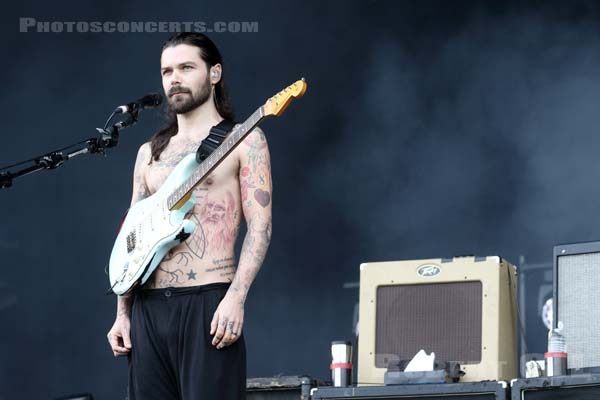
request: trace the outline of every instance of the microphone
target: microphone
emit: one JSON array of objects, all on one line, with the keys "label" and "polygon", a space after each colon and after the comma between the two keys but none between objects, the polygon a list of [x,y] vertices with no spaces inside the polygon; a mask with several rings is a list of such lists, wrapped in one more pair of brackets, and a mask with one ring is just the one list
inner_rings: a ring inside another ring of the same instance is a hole
[{"label": "microphone", "polygon": [[151,93],[146,95],[139,99],[125,105],[118,106],[115,110],[115,114],[122,113],[131,113],[143,109],[150,109],[158,107],[162,102],[162,96],[157,93]]}]

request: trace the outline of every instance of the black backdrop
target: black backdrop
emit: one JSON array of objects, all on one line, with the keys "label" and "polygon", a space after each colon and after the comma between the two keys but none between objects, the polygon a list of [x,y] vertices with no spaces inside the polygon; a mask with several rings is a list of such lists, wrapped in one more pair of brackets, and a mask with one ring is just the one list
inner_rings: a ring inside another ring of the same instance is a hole
[{"label": "black backdrop", "polygon": [[[272,154],[274,189],[274,230],[268,257],[251,291],[245,311],[249,377],[305,373],[327,378],[330,340],[350,337],[357,289],[343,289],[344,282],[357,282],[360,262],[450,256],[458,254],[500,255],[516,263],[520,254],[533,261],[550,261],[553,244],[599,239],[599,203],[600,8],[594,1],[548,2],[379,1],[213,2],[116,1],[46,2],[25,0],[2,6],[2,137],[0,164],[5,165],[94,135],[115,106],[160,88],[159,49],[167,33],[19,33],[19,17],[53,21],[258,21],[257,33],[212,33],[224,56],[226,73],[239,117],[248,115],[271,95],[304,75],[310,85],[304,98],[292,104],[282,117],[264,122]],[[140,124],[122,133],[120,145],[106,156],[81,157],[54,171],[35,174],[16,181],[14,187],[0,192],[0,272],[0,399],[45,398],[78,391],[91,391],[99,399],[124,398],[126,362],[112,358],[105,336],[114,318],[115,298],[102,295],[108,284],[103,272],[121,216],[130,199],[132,168],[138,146],[162,123],[158,112],[144,112]]]}]

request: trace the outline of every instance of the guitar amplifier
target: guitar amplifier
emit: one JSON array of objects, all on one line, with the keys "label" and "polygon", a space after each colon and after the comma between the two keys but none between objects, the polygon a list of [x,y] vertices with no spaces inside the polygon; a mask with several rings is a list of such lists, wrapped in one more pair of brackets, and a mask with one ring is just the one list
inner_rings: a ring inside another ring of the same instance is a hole
[{"label": "guitar amplifier", "polygon": [[506,381],[518,377],[517,360],[517,278],[514,266],[497,256],[485,257],[458,257],[451,259],[438,259],[368,263],[362,264],[360,274],[358,378],[359,386],[384,384],[384,374],[390,365],[409,360],[422,349],[428,353],[435,352],[436,360],[459,362],[465,375],[460,382],[476,382],[484,380]]},{"label": "guitar amplifier", "polygon": [[599,294],[600,284],[600,241],[560,245],[554,247],[554,313],[553,324],[555,328],[558,321],[563,323],[563,333],[565,337],[568,356],[567,367],[570,372],[600,372],[600,298]]}]

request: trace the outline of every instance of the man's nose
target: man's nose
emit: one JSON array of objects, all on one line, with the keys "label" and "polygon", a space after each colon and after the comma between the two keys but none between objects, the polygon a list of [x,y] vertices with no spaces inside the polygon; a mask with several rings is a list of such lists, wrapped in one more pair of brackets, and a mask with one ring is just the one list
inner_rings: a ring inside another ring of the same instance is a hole
[{"label": "man's nose", "polygon": [[173,71],[173,72],[171,75],[170,86],[176,86],[180,84],[181,82],[181,78],[178,72],[177,71]]}]

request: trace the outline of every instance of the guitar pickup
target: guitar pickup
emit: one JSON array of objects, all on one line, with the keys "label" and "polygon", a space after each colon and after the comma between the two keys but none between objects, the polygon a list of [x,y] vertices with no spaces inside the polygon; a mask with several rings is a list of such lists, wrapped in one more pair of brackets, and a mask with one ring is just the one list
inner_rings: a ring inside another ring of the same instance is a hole
[{"label": "guitar pickup", "polygon": [[127,252],[130,253],[135,249],[136,245],[136,235],[135,231],[133,231],[127,236],[126,240],[127,248]]}]

